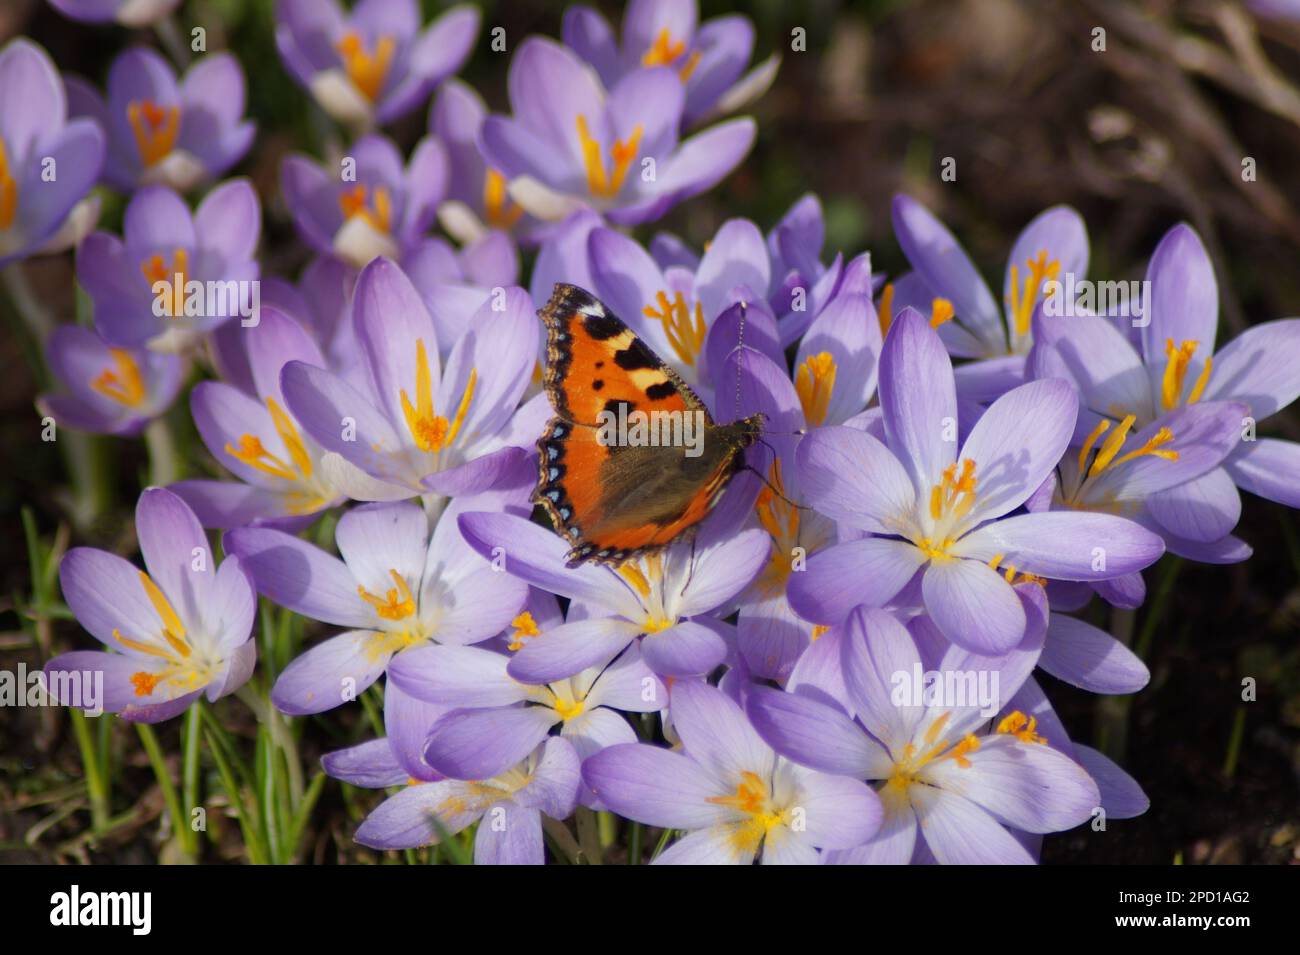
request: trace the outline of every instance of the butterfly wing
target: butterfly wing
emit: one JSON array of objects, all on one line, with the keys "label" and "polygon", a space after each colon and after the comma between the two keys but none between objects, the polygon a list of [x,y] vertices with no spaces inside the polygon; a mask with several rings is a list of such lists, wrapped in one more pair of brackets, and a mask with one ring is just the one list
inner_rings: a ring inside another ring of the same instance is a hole
[{"label": "butterfly wing", "polygon": [[[739,449],[719,435],[703,404],[679,376],[653,353],[629,328],[590,294],[572,285],[559,285],[541,315],[549,331],[545,386],[556,414],[539,443],[540,480],[536,498],[571,545],[570,564],[588,561],[619,563],[642,551],[664,546],[703,518],[740,462]],[[688,455],[686,446],[625,446],[602,443],[600,428],[602,412],[618,414],[623,404],[625,413],[665,411],[693,415],[704,432],[698,455]]]}]

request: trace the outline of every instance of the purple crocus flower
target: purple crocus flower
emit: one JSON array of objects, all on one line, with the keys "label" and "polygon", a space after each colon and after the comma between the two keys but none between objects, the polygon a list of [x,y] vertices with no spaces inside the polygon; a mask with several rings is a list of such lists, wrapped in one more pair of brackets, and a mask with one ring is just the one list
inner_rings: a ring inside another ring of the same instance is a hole
[{"label": "purple crocus flower", "polygon": [[356,500],[396,500],[429,493],[450,496],[484,490],[514,471],[529,455],[520,446],[533,441],[543,426],[543,398],[516,435],[511,432],[517,408],[536,359],[539,331],[529,298],[522,289],[507,289],[481,306],[443,366],[433,319],[410,281],[395,263],[380,257],[363,270],[357,282],[353,308],[356,335],[367,372],[365,387],[358,387],[340,375],[301,361],[288,362],[281,376],[288,407],[305,431],[328,452],[323,462],[332,484]]},{"label": "purple crocus flower", "polygon": [[[737,350],[727,364],[727,377],[736,376],[740,385],[739,415],[764,414],[765,426],[764,448],[772,453],[764,458],[756,451],[753,466],[767,477],[754,505],[758,524],[770,536],[770,556],[760,575],[740,599],[737,627],[738,651],[751,675],[785,683],[807,646],[827,628],[804,621],[792,609],[787,598],[787,586],[792,573],[806,562],[808,556],[832,544],[836,535],[834,522],[805,505],[795,457],[800,436],[807,428],[808,405],[800,400],[816,393],[805,387],[796,388],[783,368],[764,355],[748,348]],[[871,327],[868,321],[858,331]],[[865,313],[869,317],[869,301]]]},{"label": "purple crocus flower", "polygon": [[[272,691],[272,701],[284,712],[295,715],[323,712],[355,698],[383,674],[394,656],[431,642],[462,645],[480,642],[502,631],[521,610],[528,593],[523,582],[497,572],[469,549],[457,528],[458,505],[453,501],[430,534],[425,512],[414,503],[398,502],[357,507],[340,517],[334,537],[341,559],[283,531],[271,528],[240,528],[226,533],[226,549],[242,558],[261,594],[303,616],[349,629],[304,652],[281,673]],[[390,685],[385,695],[386,707],[411,699]]]},{"label": "purple crocus flower", "polygon": [[[897,676],[923,672],[922,657],[909,632],[891,615],[883,610],[857,609],[841,646],[844,678],[856,719],[826,699],[761,687],[751,689],[745,707],[759,735],[779,753],[814,770],[878,782],[884,818],[877,834],[862,847],[832,854],[827,861],[860,864],[907,864],[921,850],[941,863],[972,864],[1032,863],[1034,858],[1007,828],[1029,833],[1060,832],[1083,823],[1100,804],[1098,787],[1080,765],[1044,741],[1033,718],[1015,710],[992,722],[980,706],[950,699],[937,706],[897,697]],[[1041,647],[1046,604],[1037,585],[1021,584],[1021,594],[1038,619],[1020,647],[1001,658],[979,657],[953,646],[937,667],[942,678],[984,674],[996,674],[999,701],[1008,701],[1030,674]]]},{"label": "purple crocus flower", "polygon": [[882,812],[879,798],[858,779],[808,770],[776,754],[755,732],[741,708],[720,690],[700,681],[676,682],[670,695],[673,725],[683,744],[682,753],[647,744],[632,743],[610,746],[583,762],[583,779],[603,804],[620,815],[651,825],[688,832],[654,861],[658,864],[769,864],[817,864],[819,848],[850,849],[869,840],[879,828]]},{"label": "purple crocus flower", "polygon": [[[203,692],[211,702],[236,690],[252,676],[257,646],[250,636],[256,610],[256,594],[239,558],[227,557],[218,568],[201,526],[184,502],[166,489],[148,488],[140,496],[136,511],[136,529],[146,571],[111,553],[86,547],[72,549],[60,564],[60,581],[69,607],[85,629],[114,652],[78,651],[63,654],[46,663],[45,671],[50,687],[75,686],[86,687],[93,678],[103,680],[102,708],[129,720],[153,723],[178,715]],[[85,707],[84,703],[64,698],[62,702]]]},{"label": "purple crocus flower", "polygon": [[448,197],[439,208],[439,218],[444,229],[461,243],[470,244],[492,231],[529,235],[536,231],[537,224],[508,194],[506,177],[485,162],[479,146],[480,133],[488,111],[477,92],[463,82],[453,79],[442,85],[430,108],[428,120],[429,131],[445,146],[450,166]]},{"label": "purple crocus flower", "polygon": [[506,672],[523,683],[541,684],[569,678],[612,657],[638,639],[643,658],[653,672],[666,676],[706,674],[723,661],[733,640],[732,628],[709,614],[725,606],[753,580],[767,559],[770,546],[767,533],[756,529],[725,533],[734,524],[726,511],[720,510],[701,529],[695,542],[682,540],[653,555],[625,563],[617,569],[590,563],[567,569],[564,559],[569,547],[560,535],[512,514],[466,513],[460,522],[467,541],[483,555],[504,560],[504,570],[534,586],[584,603],[593,615],[590,619],[571,620],[528,643],[511,658]]},{"label": "purple crocus flower", "polygon": [[1161,539],[1132,521],[1105,513],[1051,511],[1008,516],[1032,496],[1060,459],[1074,431],[1078,402],[1067,380],[1046,379],[1023,384],[1001,397],[978,419],[958,452],[957,401],[950,363],[938,334],[920,314],[909,308],[898,316],[886,339],[880,366],[880,394],[886,445],[865,432],[843,427],[820,429],[803,438],[796,456],[805,495],[823,513],[868,535],[823,550],[809,559],[806,572],[792,575],[787,593],[794,609],[807,619],[824,624],[840,622],[856,605],[884,606],[921,572],[921,596],[926,609],[950,641],[977,652],[1003,654],[1021,642],[1027,620],[1010,582],[1018,572],[1045,578],[1088,581],[1131,573],[1149,565],[1164,551]]},{"label": "purple crocus flower", "polygon": [[636,644],[570,678],[540,685],[528,685],[515,681],[507,672],[510,654],[564,623],[553,595],[533,593],[529,609],[512,620],[513,633],[504,653],[478,646],[426,646],[402,655],[393,663],[388,679],[413,697],[452,709],[432,726],[424,758],[434,770],[454,778],[488,778],[516,764],[542,742],[555,727],[572,745],[583,760],[607,746],[636,741],[636,733],[620,712],[655,712],[667,706],[668,694],[662,682],[647,667]]},{"label": "purple crocus flower", "polygon": [[767,250],[761,231],[749,220],[732,219],[721,226],[694,270],[674,265],[662,270],[654,258],[632,239],[610,228],[594,228],[588,236],[588,255],[596,294],[654,350],[674,367],[690,385],[701,387],[707,395],[717,383],[717,370],[738,341],[740,310],[730,311],[735,304],[745,303],[745,343],[783,362],[774,319],[764,301],[770,277]]},{"label": "purple crocus flower", "polygon": [[480,12],[472,6],[454,6],[421,32],[419,7],[415,0],[361,0],[346,16],[335,0],[279,0],[276,9],[276,42],[287,69],[329,115],[349,126],[363,129],[388,123],[417,108],[441,81],[458,70],[468,57],[479,28]]},{"label": "purple crocus flower", "polygon": [[1024,359],[1032,343],[1032,319],[1050,281],[1069,287],[1071,282],[1085,279],[1090,255],[1086,229],[1080,215],[1068,206],[1056,206],[1041,213],[1022,230],[1011,249],[1003,286],[1004,307],[997,302],[964,250],[944,225],[919,202],[902,194],[894,198],[892,212],[895,234],[914,271],[883,292],[882,322],[908,305],[931,317],[952,357],[977,359],[956,369],[958,393],[969,400],[987,403],[1024,380]]},{"label": "purple crocus flower", "polygon": [[223,175],[246,154],[254,139],[255,125],[243,119],[246,101],[245,77],[236,58],[227,52],[199,58],[178,83],[172,67],[154,49],[136,46],[117,56],[108,74],[106,100],[91,83],[73,76],[67,80],[71,114],[96,120],[108,135],[108,152],[103,172],[105,182],[128,193],[140,185],[159,184],[184,192]]},{"label": "purple crocus flower", "polygon": [[398,149],[387,137],[371,134],[355,142],[337,170],[329,168],[301,155],[287,156],[281,167],[281,187],[301,238],[319,253],[330,254],[359,269],[378,256],[397,258],[409,251],[433,224],[447,185],[448,170],[446,153],[438,141],[428,136],[417,144],[405,169]]},{"label": "purple crocus flower", "polygon": [[1236,436],[1231,431],[1231,413],[1219,407],[1231,449],[1223,463],[1148,498],[1146,511],[1169,537],[1171,550],[1199,560],[1244,559],[1248,551],[1230,533],[1241,515],[1239,488],[1291,507],[1300,507],[1294,476],[1300,468],[1300,444],[1276,439],[1255,439],[1254,427],[1300,397],[1300,319],[1283,319],[1251,327],[1214,353],[1219,295],[1212,264],[1196,232],[1184,223],[1171,229],[1159,243],[1147,271],[1150,299],[1135,348],[1128,335],[1103,319],[1039,316],[1046,349],[1032,358],[1033,367],[1073,378],[1086,408],[1095,410],[1080,426],[1100,427],[1102,419],[1148,432],[1166,423],[1176,439],[1179,432],[1167,419],[1175,413],[1195,416],[1198,405],[1241,402],[1249,408],[1236,422]]},{"label": "purple crocus flower", "polygon": [[639,69],[622,78],[607,93],[595,72],[569,49],[539,36],[525,40],[511,62],[508,79],[512,117],[490,116],[484,121],[481,138],[484,159],[507,179],[510,198],[541,220],[560,221],[578,207],[591,207],[618,224],[634,224],[657,219],[672,206],[715,185],[739,163],[752,145],[756,126],[748,117],[726,122],[679,142],[678,131],[684,104],[684,89],[674,70],[666,67]]},{"label": "purple crocus flower", "polygon": [[242,480],[235,482],[198,479],[179,482],[171,488],[188,502],[205,526],[226,529],[253,523],[288,520],[290,526],[304,524],[317,514],[343,501],[341,495],[329,483],[321,466],[322,447],[304,433],[289,411],[280,387],[280,372],[288,361],[301,361],[322,367],[324,360],[311,336],[298,324],[274,307],[264,307],[257,327],[241,328],[255,391],[251,396],[233,385],[217,381],[202,381],[193,388],[190,398],[194,419],[205,445],[216,460]]},{"label": "purple crocus flower", "polygon": [[545,862],[542,816],[561,821],[573,812],[581,783],[581,763],[570,742],[561,738],[550,738],[519,764],[485,780],[447,780],[413,783],[380,804],[359,826],[355,836],[358,843],[379,849],[402,849],[437,844],[442,832],[452,836],[482,819],[475,833],[474,863],[478,865],[541,865]]},{"label": "purple crocus flower", "polygon": [[50,4],[62,14],[72,19],[92,23],[106,23],[115,22],[130,28],[147,27],[169,16],[181,0],[50,0]]},{"label": "purple crocus flower", "polygon": [[41,413],[52,417],[61,425],[85,432],[132,436],[138,434],[149,422],[167,411],[183,383],[184,362],[178,356],[140,349],[109,346],[95,331],[76,325],[63,325],[54,330],[46,344],[47,363],[64,390],[41,395],[36,401]]},{"label": "purple crocus flower", "polygon": [[682,120],[687,125],[736,111],[762,95],[774,80],[781,59],[775,54],[745,73],[754,46],[754,28],[747,16],[725,15],[699,23],[697,0],[631,0],[625,10],[620,45],[609,22],[593,8],[578,4],[565,10],[562,31],[564,42],[597,70],[603,83],[611,88],[627,74],[643,67],[664,66],[673,69],[687,92]]},{"label": "purple crocus flower", "polygon": [[0,87],[7,91],[0,108],[0,266],[62,244],[61,230],[77,233],[81,218],[73,213],[98,177],[105,152],[103,132],[91,120],[69,119],[64,84],[53,62],[42,48],[21,36],[0,49]]},{"label": "purple crocus flower", "polygon": [[[234,319],[252,324],[256,319],[258,265],[254,257],[260,230],[260,207],[255,193],[248,181],[236,178],[210,191],[192,215],[182,198],[165,186],[146,186],[135,193],[125,210],[122,239],[103,231],[92,234],[78,247],[77,275],[93,302],[95,327],[109,344],[132,346],[147,345],[158,350],[181,351],[195,346],[198,336]],[[192,297],[193,288],[202,292]]]}]

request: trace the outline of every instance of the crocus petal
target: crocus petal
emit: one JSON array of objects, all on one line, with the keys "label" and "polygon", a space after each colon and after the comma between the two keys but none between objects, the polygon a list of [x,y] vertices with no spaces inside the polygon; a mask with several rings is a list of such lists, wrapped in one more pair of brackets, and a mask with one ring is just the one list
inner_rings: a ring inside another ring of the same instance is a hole
[{"label": "crocus petal", "polygon": [[337,635],[309,649],[293,660],[278,677],[272,691],[272,701],[282,712],[296,716],[323,712],[356,698],[383,673],[392,651],[382,652],[383,635],[367,630],[354,630]]},{"label": "crocus petal", "polygon": [[911,863],[917,840],[917,822],[916,815],[906,798],[893,795],[886,789],[880,799],[884,811],[879,830],[868,842],[855,848],[829,852],[826,857],[827,864],[862,865],[905,865]]},{"label": "crocus petal", "polygon": [[887,523],[913,511],[916,491],[904,467],[888,448],[869,434],[849,427],[829,426],[814,430],[800,441],[796,455],[800,485],[810,503],[832,519],[869,531],[890,533]]},{"label": "crocus petal", "polygon": [[452,778],[475,780],[491,778],[521,761],[545,739],[550,728],[561,719],[551,708],[538,706],[454,710],[437,721],[429,732],[424,752],[426,761],[437,771]]},{"label": "crocus petal", "polygon": [[1292,508],[1300,508],[1300,483],[1295,477],[1300,471],[1300,443],[1274,439],[1261,439],[1254,442],[1243,442],[1240,447],[1224,464],[1224,468],[1241,489]]},{"label": "crocus petal", "polygon": [[962,447],[959,457],[974,462],[978,488],[974,504],[965,520],[968,526],[1003,515],[1021,505],[1039,486],[1059,461],[1073,434],[1078,406],[1077,397],[1068,383],[1058,378],[1023,384],[999,398],[977,422]]},{"label": "crocus petal", "polygon": [[1224,468],[1220,467],[1210,471],[1200,477],[1151,496],[1147,501],[1148,511],[1158,524],[1178,537],[1200,542],[1217,541],[1229,534],[1237,524],[1241,513],[1241,499],[1232,478]]},{"label": "crocus petal", "polygon": [[858,609],[851,614],[845,624],[841,648],[841,658],[845,684],[857,717],[873,736],[887,745],[903,744],[911,739],[923,713],[922,706],[900,704],[895,698],[897,674],[906,674],[909,678],[922,663],[915,644],[906,628],[890,614],[882,610]]},{"label": "crocus petal", "polygon": [[915,311],[905,310],[895,320],[885,341],[880,366],[879,391],[888,446],[898,455],[910,474],[918,494],[928,493],[930,486],[938,480],[943,469],[955,460],[956,442],[957,405],[950,360],[939,337],[927,320]]},{"label": "crocus petal", "polygon": [[397,761],[387,739],[381,738],[325,754],[321,759],[322,767],[329,776],[359,787],[378,789],[399,786],[407,782],[408,774]]},{"label": "crocus petal", "polygon": [[879,828],[883,817],[881,802],[874,792],[859,780],[813,772],[803,776],[800,781],[800,805],[805,809],[807,838],[816,846],[833,849],[850,848],[860,845],[873,837]]},{"label": "crocus petal", "polygon": [[[1101,804],[1096,784],[1077,763],[1051,746],[1025,742],[1006,734],[984,737],[979,747],[967,755],[969,767],[952,760],[935,761],[928,769],[927,777],[945,793],[962,796],[991,813],[1006,824],[1026,832],[1047,833],[1069,829],[1087,820],[1093,810]],[[922,825],[928,822],[922,814]]]},{"label": "crocus petal", "polygon": [[155,633],[159,627],[159,618],[142,584],[139,569],[121,557],[95,548],[79,547],[70,550],[60,563],[60,581],[64,598],[80,624],[94,637],[109,646],[117,648],[121,646],[114,637],[115,630],[130,638]]},{"label": "crocus petal", "polygon": [[718,826],[688,834],[671,845],[653,861],[655,865],[724,865],[747,864],[752,862],[752,851],[743,856],[739,855],[730,827]]},{"label": "crocus petal", "polygon": [[268,528],[240,528],[227,533],[224,539],[225,550],[238,555],[261,593],[276,603],[312,619],[347,627],[370,627],[377,621],[372,609],[359,598],[355,578],[343,562],[308,543],[282,531]]},{"label": "crocus petal", "polygon": [[1008,652],[1022,640],[1026,624],[1025,611],[1009,584],[985,563],[958,558],[931,562],[922,580],[926,609],[944,635],[953,643],[978,653],[995,656]]},{"label": "crocus petal", "polygon": [[[994,351],[1003,334],[1000,311],[987,286],[958,242],[941,222],[919,203],[905,195],[896,195],[891,206],[895,234],[909,262],[936,294],[952,301],[956,314],[966,326],[974,329],[988,351]],[[918,391],[922,389],[919,384],[929,379],[916,379]]]},{"label": "crocus petal", "polygon": [[489,808],[485,816],[490,822],[479,826],[475,838],[474,865],[544,865],[545,856],[541,814],[537,810],[507,803],[503,803]]},{"label": "crocus petal", "polygon": [[524,687],[507,676],[506,669],[509,658],[486,649],[470,646],[425,645],[404,651],[393,660],[388,670],[388,680],[412,695],[429,701],[459,708],[502,707],[523,701],[528,695]]},{"label": "crocus petal", "polygon": [[917,547],[905,541],[869,537],[835,545],[816,552],[809,558],[805,571],[791,575],[787,588],[788,599],[796,612],[807,620],[827,624],[839,623],[856,606],[883,606],[896,596],[925,562],[925,557]]},{"label": "crocus petal", "polygon": [[721,779],[730,779],[748,771],[768,779],[775,764],[775,754],[753,729],[741,708],[718,689],[702,681],[686,680],[673,684],[669,705],[672,721],[689,757]]},{"label": "crocus petal", "polygon": [[448,834],[454,834],[474,821],[478,813],[449,813],[446,807],[463,794],[463,785],[455,780],[412,785],[389,797],[367,816],[355,833],[355,840],[364,845],[379,849],[397,849],[410,848],[437,843],[440,837],[438,827],[434,825],[434,818]]},{"label": "crocus petal", "polygon": [[136,527],[142,555],[149,574],[185,622],[195,623],[202,619],[200,607],[213,597],[215,578],[214,558],[210,552],[206,535],[194,514],[178,496],[164,488],[148,488],[140,495],[136,510]]},{"label": "crocus petal", "polygon": [[1182,341],[1193,340],[1201,343],[1198,352],[1201,356],[1213,354],[1217,325],[1219,296],[1213,266],[1200,238],[1188,224],[1182,223],[1169,230],[1161,240],[1152,256],[1146,277],[1150,284],[1149,323],[1140,330],[1144,354],[1148,363],[1164,365],[1167,341],[1172,340],[1176,348]]},{"label": "crocus petal", "polygon": [[717,545],[708,547],[696,554],[689,582],[682,592],[677,611],[683,616],[691,616],[710,611],[725,603],[749,585],[767,561],[770,549],[770,537],[762,530],[752,528],[741,532]]},{"label": "crocus petal", "polygon": [[1084,580],[1111,577],[1140,570],[1150,565],[1163,553],[1164,545],[1160,538],[1135,522],[1115,515],[1078,511],[1049,511],[1023,514],[990,523],[960,539],[954,552],[977,561],[988,561],[1001,554],[999,565],[1055,579]]},{"label": "crocus petal", "polygon": [[1203,399],[1233,399],[1246,402],[1253,417],[1261,421],[1292,403],[1300,394],[1300,319],[1283,319],[1250,327],[1227,344],[1214,356],[1212,370]]},{"label": "crocus petal", "polygon": [[536,684],[548,683],[569,677],[612,657],[636,637],[639,628],[620,617],[603,617],[563,624],[529,641],[510,660],[508,671],[511,677],[523,683]]},{"label": "crocus petal", "polygon": [[1032,864],[1034,860],[1021,844],[987,812],[968,799],[942,789],[926,786],[912,786],[908,790],[927,845],[940,864],[979,865]]},{"label": "crocus petal", "polygon": [[722,794],[719,782],[712,774],[684,755],[646,744],[638,744],[610,746],[586,760],[582,771],[583,779],[605,806],[622,816],[650,825],[679,829],[702,829],[725,821],[729,811],[709,800]]},{"label": "crocus petal", "polygon": [[405,692],[395,684],[389,683],[384,688],[384,721],[386,737],[395,756],[409,778],[427,780],[438,778],[438,773],[431,768],[424,758],[425,743],[429,730],[447,711],[446,707],[419,699]]},{"label": "crocus petal", "polygon": [[1061,614],[1053,614],[1049,622],[1047,639],[1038,663],[1045,671],[1070,684],[1095,693],[1114,694],[1134,693],[1146,686],[1150,677],[1147,667],[1133,652],[1105,631],[1083,621]]},{"label": "crocus petal", "polygon": [[755,730],[774,750],[793,761],[822,772],[859,778],[886,778],[891,764],[887,754],[841,711],[826,703],[801,695],[759,686],[753,689],[746,701],[746,711]]},{"label": "crocus petal", "polygon": [[1074,749],[1076,757],[1096,783],[1100,793],[1100,803],[1110,818],[1119,819],[1135,818],[1145,813],[1150,808],[1150,801],[1136,780],[1102,753],[1083,744],[1075,744]]},{"label": "crocus petal", "polygon": [[641,641],[641,652],[647,666],[657,674],[676,677],[705,674],[721,664],[726,657],[730,642],[720,634],[729,625],[705,616],[694,620],[684,620],[663,631],[646,634]]}]

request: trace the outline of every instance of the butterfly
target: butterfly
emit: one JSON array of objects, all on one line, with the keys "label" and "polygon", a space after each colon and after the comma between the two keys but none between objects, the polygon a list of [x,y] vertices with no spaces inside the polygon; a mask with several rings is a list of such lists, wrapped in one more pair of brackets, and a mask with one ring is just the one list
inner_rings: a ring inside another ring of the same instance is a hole
[{"label": "butterfly", "polygon": [[[548,333],[544,386],[555,414],[538,442],[540,474],[534,500],[542,505],[556,529],[571,546],[565,564],[601,563],[613,566],[660,549],[694,530],[719,500],[734,475],[745,468],[745,452],[762,434],[763,417],[760,413],[728,424],[716,424],[702,401],[682,379],[597,298],[579,287],[560,283],[539,315]],[[639,443],[633,422],[685,422],[679,431],[659,430],[671,440],[656,444]]]}]

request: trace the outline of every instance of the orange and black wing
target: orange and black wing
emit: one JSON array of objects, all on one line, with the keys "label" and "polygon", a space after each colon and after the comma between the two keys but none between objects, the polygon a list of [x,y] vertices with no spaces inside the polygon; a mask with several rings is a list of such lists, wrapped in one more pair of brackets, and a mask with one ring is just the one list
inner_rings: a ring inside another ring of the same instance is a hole
[{"label": "orange and black wing", "polygon": [[580,425],[599,426],[601,411],[616,410],[621,401],[630,405],[629,411],[703,411],[708,416],[704,405],[679,376],[593,295],[575,286],[557,283],[550,302],[539,313],[547,329],[547,363],[544,384],[557,416]]},{"label": "orange and black wing", "polygon": [[556,414],[539,442],[540,478],[536,496],[571,547],[569,564],[591,561],[618,564],[644,550],[662,547],[703,518],[739,462],[737,450],[726,441],[704,439],[700,455],[688,456],[682,446],[625,447],[601,442],[602,413],[669,412],[693,416],[693,422],[716,437],[717,432],[703,405],[682,379],[596,298],[575,286],[560,284],[540,314],[549,331],[545,386]]}]

